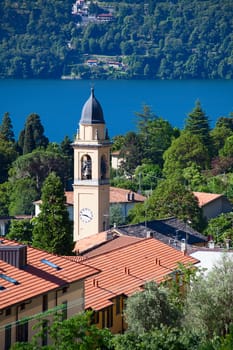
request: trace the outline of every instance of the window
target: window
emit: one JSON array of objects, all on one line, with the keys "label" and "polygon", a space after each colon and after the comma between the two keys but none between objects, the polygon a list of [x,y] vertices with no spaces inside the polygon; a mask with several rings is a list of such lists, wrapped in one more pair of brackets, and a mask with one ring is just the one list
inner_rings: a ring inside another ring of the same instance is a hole
[{"label": "window", "polygon": [[43,320],[42,323],[42,345],[44,346],[48,344],[48,320]]},{"label": "window", "polygon": [[7,316],[11,315],[11,308],[7,308],[5,312],[6,317]]},{"label": "window", "polygon": [[25,310],[26,307],[25,303],[22,303],[20,306],[20,310]]},{"label": "window", "polygon": [[4,350],[9,350],[11,346],[11,325],[9,324],[10,325],[6,325],[5,330],[5,346]]},{"label": "window", "polygon": [[107,168],[107,163],[105,155],[103,155],[101,156],[100,171],[101,175],[101,179],[105,179],[106,178]]},{"label": "window", "polygon": [[92,166],[91,157],[88,155],[84,155],[81,159],[81,179],[83,180],[92,179]]},{"label": "window", "polygon": [[64,287],[62,290],[63,295],[65,293],[67,293],[68,287]]},{"label": "window", "polygon": [[102,313],[102,328],[105,328],[105,310],[103,310]]},{"label": "window", "polygon": [[91,323],[94,324],[98,324],[99,322],[99,312],[95,311],[94,311],[91,318]]},{"label": "window", "polygon": [[62,320],[66,320],[67,318],[67,301],[63,301],[65,302],[62,302]]},{"label": "window", "polygon": [[26,321],[20,322],[18,323],[16,327],[16,341],[19,342],[27,342],[28,340],[28,321],[24,320]]},{"label": "window", "polygon": [[112,327],[113,323],[113,307],[111,306],[107,308],[107,327],[110,328]]},{"label": "window", "polygon": [[43,310],[43,312],[48,310],[48,295],[43,295],[42,312]]},{"label": "window", "polygon": [[117,297],[116,298],[116,315],[120,314],[121,312],[121,297],[119,296]]}]

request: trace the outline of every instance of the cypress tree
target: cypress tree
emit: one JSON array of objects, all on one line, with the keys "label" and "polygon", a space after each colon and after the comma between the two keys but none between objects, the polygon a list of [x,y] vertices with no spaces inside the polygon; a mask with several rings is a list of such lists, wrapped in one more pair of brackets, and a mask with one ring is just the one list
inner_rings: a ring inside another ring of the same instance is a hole
[{"label": "cypress tree", "polygon": [[194,135],[198,135],[200,139],[203,143],[208,149],[210,152],[211,147],[210,128],[209,122],[208,118],[202,108],[199,100],[197,100],[194,109],[188,115],[188,117],[185,122],[185,130],[189,131]]},{"label": "cypress tree", "polygon": [[40,207],[41,211],[38,216],[34,219],[33,236],[33,246],[43,249],[51,253],[63,255],[70,255],[72,250],[72,223],[69,219],[69,215],[65,204],[66,200],[62,183],[59,177],[52,171],[46,179],[42,188],[42,203]]},{"label": "cypress tree", "polygon": [[49,142],[48,138],[44,135],[44,128],[42,124],[41,123],[39,115],[38,115],[34,113],[30,115],[29,116],[26,121],[24,130],[21,131],[19,139],[18,144],[23,154],[31,153],[35,148],[41,147],[46,148]]},{"label": "cypress tree", "polygon": [[10,117],[9,112],[6,112],[3,117],[2,122],[2,123],[0,126],[0,138],[4,139],[6,141],[12,142],[14,143],[15,141],[13,129],[12,122]]}]

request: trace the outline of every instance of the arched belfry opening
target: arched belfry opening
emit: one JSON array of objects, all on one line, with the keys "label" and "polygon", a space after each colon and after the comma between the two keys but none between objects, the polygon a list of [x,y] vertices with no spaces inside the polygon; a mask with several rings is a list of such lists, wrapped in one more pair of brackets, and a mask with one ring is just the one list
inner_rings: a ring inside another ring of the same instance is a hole
[{"label": "arched belfry opening", "polygon": [[83,180],[92,179],[92,161],[90,156],[88,155],[83,155],[81,159],[81,179]]},{"label": "arched belfry opening", "polygon": [[103,155],[101,156],[100,169],[101,179],[106,179],[107,171],[107,159],[105,155]]}]

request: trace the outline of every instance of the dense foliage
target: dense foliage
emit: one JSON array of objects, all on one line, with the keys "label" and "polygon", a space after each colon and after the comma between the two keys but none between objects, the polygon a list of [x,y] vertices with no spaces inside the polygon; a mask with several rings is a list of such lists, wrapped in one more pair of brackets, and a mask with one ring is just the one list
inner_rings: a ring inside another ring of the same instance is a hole
[{"label": "dense foliage", "polygon": [[34,328],[38,331],[33,338],[31,343],[15,343],[11,348],[11,350],[38,350],[42,349],[46,350],[90,350],[111,349],[107,347],[111,339],[111,335],[110,331],[106,329],[100,330],[94,325],[91,322],[92,313],[91,311],[77,314],[70,318],[64,320],[62,312],[59,312],[54,315],[50,312],[50,321],[53,320],[53,323],[47,322],[47,331],[50,337],[51,345],[40,345],[43,337],[43,332],[46,316],[44,315],[38,318],[37,323]]},{"label": "dense foliage", "polygon": [[[207,79],[232,79],[232,54],[233,42],[232,38],[233,26],[231,1],[227,0],[203,0],[195,0],[191,1],[181,0],[172,1],[168,0],[132,1],[101,1],[88,3],[88,16],[72,11],[73,0],[64,1],[58,0],[43,1],[37,0],[14,2],[3,0],[0,4],[1,25],[0,30],[0,57],[1,61],[0,78],[59,78],[64,75],[84,79],[96,78],[127,79],[188,79],[192,78]],[[114,16],[112,21],[98,21],[95,16],[102,13],[110,13]],[[90,66],[85,62],[89,59],[97,59],[97,65]],[[119,66],[109,65],[110,61],[120,62]]]}]

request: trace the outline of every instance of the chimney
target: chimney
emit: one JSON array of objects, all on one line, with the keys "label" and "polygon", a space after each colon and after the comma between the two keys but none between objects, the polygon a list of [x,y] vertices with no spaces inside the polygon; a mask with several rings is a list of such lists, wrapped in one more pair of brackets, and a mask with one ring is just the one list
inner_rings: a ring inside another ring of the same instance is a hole
[{"label": "chimney", "polygon": [[230,239],[225,239],[226,247],[227,250],[231,249],[230,248]]},{"label": "chimney", "polygon": [[208,243],[208,248],[213,249],[214,249],[215,245],[215,244],[213,240],[210,240]]},{"label": "chimney", "polygon": [[125,274],[129,275],[130,273],[130,269],[127,267],[125,267]]},{"label": "chimney", "polygon": [[187,246],[186,241],[185,239],[181,239],[181,252],[182,250],[183,254],[186,254],[187,250]]},{"label": "chimney", "polygon": [[94,278],[92,282],[93,282],[93,286],[95,287],[99,287],[99,281],[98,280]]},{"label": "chimney", "polygon": [[13,246],[1,244],[0,247],[0,260],[2,260],[9,264],[18,268],[24,268],[27,264],[27,246],[25,245],[21,245]]},{"label": "chimney", "polygon": [[152,238],[153,236],[153,232],[151,231],[147,231],[146,234],[147,239],[148,238]]}]

